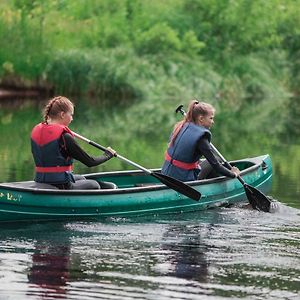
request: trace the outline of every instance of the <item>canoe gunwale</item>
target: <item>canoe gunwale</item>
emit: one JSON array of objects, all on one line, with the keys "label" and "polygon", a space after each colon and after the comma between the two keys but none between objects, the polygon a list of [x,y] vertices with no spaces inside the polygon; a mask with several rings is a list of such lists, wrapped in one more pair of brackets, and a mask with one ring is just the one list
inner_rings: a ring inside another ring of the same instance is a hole
[{"label": "canoe gunwale", "polygon": [[[159,183],[151,185],[143,186],[138,186],[126,188],[111,189],[89,190],[70,190],[48,189],[42,189],[30,187],[22,187],[21,184],[25,182],[0,183],[0,189],[28,192],[35,194],[67,195],[104,195],[127,194],[143,192],[147,192],[161,190],[165,190],[170,189],[163,184]],[[268,155],[263,155],[258,157],[235,160],[230,163],[234,164],[238,162],[250,162],[255,164],[241,171],[241,176],[247,175],[249,173],[253,172],[261,167],[264,162],[264,158],[268,157]],[[84,174],[88,179],[92,179],[98,177],[112,176],[113,175],[118,176],[131,175],[146,174],[142,171],[138,170],[128,170],[124,171],[101,172],[97,173]],[[184,182],[189,185],[194,186],[198,186],[212,184],[221,182],[226,181],[235,180],[235,178],[231,178],[224,176],[215,177],[215,178]],[[158,171],[161,169],[151,169],[151,171]],[[33,181],[31,181],[25,181],[29,183]]]},{"label": "canoe gunwale", "polygon": [[[255,164],[241,171],[240,175],[242,177],[260,168],[264,163],[265,165],[264,159],[268,157],[269,155],[265,154],[267,155],[264,155],[252,158],[248,158],[237,160],[230,161],[229,163],[234,166],[236,163],[241,162],[250,162]],[[193,181],[185,182],[186,183],[192,186],[197,185],[202,185],[206,184],[215,183],[226,180],[235,180],[235,178],[230,178],[226,176],[220,176],[213,178],[209,179],[205,179]]]}]

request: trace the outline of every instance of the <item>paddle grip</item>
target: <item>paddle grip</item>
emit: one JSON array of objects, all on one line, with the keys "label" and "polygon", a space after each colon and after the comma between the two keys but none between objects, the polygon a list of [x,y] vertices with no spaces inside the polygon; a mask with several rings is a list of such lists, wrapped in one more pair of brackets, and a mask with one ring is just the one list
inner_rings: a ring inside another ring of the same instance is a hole
[{"label": "paddle grip", "polygon": [[178,106],[175,111],[176,113],[180,112],[184,117],[186,114],[186,113],[183,109],[183,105],[182,104]]}]

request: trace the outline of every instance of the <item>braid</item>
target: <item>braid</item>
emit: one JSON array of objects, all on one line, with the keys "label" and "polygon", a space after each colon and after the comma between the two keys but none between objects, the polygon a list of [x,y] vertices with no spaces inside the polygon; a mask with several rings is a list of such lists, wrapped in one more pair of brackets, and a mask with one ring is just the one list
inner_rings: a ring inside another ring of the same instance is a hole
[{"label": "braid", "polygon": [[44,122],[42,123],[48,124],[49,117],[51,119],[55,119],[60,113],[61,112],[67,112],[74,108],[74,104],[67,98],[62,96],[56,96],[48,101],[48,102],[44,109],[43,114],[43,118]]},{"label": "braid", "polygon": [[49,112],[50,112],[54,102],[59,98],[57,97],[54,98],[50,100],[49,101],[44,109],[43,116],[43,118],[44,122],[42,123],[48,124]]}]

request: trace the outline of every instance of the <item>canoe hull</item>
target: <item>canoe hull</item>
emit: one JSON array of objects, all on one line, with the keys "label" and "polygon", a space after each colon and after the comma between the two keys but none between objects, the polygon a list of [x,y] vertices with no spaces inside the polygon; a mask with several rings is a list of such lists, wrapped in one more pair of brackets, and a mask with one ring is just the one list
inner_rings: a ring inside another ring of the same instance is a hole
[{"label": "canoe hull", "polygon": [[[139,171],[122,171],[90,174],[85,177],[115,182],[120,188],[113,190],[87,191],[66,191],[31,188],[23,188],[23,183],[0,184],[0,222],[19,221],[61,220],[66,219],[88,219],[112,217],[125,217],[141,215],[149,215],[165,213],[176,213],[200,210],[242,202],[247,202],[244,188],[237,179],[222,177],[199,181],[189,182],[191,186],[201,192],[202,197],[199,201],[195,201],[166,187],[154,178]],[[241,174],[245,182],[265,193],[270,192],[272,181],[272,163],[268,154],[259,157],[237,161],[237,165],[246,163],[251,166],[245,169]]]}]

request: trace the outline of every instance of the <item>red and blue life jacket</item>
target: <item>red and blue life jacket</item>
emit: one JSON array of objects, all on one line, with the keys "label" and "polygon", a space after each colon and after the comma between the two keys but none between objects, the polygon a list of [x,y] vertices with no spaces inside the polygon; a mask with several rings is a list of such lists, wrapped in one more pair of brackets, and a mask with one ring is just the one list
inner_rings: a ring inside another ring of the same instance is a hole
[{"label": "red and blue life jacket", "polygon": [[31,135],[31,148],[36,167],[35,168],[36,173],[35,177],[35,181],[38,182],[54,184],[63,184],[72,181],[72,167],[73,160],[69,157],[66,158],[62,155],[61,150],[60,140],[64,132],[65,133],[69,133],[73,135],[69,128],[63,125],[57,124],[50,124],[40,123],[33,128]]},{"label": "red and blue life jacket", "polygon": [[202,155],[197,148],[197,144],[200,138],[206,135],[209,141],[211,140],[211,132],[206,128],[202,126],[197,125],[191,122],[188,122],[183,125],[175,140],[169,146],[165,154],[165,161],[162,168],[162,174],[164,174],[173,177],[182,181],[191,181],[197,179],[197,175],[199,171],[199,165],[198,161]]}]

